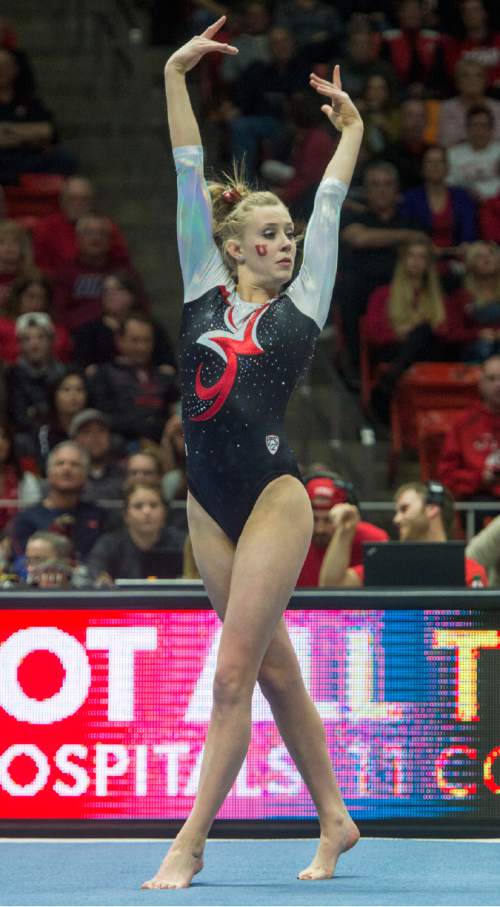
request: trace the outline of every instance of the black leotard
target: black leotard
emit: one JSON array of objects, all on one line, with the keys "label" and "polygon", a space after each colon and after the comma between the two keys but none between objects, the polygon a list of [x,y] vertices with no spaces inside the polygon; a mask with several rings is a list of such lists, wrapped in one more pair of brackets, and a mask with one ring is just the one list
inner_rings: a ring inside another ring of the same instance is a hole
[{"label": "black leotard", "polygon": [[281,295],[262,305],[241,301],[212,236],[210,199],[203,175],[203,156],[201,146],[177,147],[174,152],[178,176],[178,239],[185,294],[180,343],[183,424],[186,442],[188,486],[192,494],[235,544],[261,491],[273,479],[284,474],[301,477],[283,428],[286,406],[298,379],[312,357],[315,342],[327,317],[336,270],[340,208],[348,187],[332,177],[321,182],[305,237],[303,262],[296,278]]}]

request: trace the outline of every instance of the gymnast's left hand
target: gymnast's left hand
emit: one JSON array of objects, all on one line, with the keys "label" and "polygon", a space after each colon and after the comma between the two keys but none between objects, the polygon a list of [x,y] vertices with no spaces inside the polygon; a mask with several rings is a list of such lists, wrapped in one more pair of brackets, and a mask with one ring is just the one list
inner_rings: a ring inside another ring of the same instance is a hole
[{"label": "gymnast's left hand", "polygon": [[352,127],[358,127],[362,128],[363,124],[359,112],[347,93],[342,90],[339,65],[335,65],[331,82],[318,76],[314,73],[310,74],[309,82],[312,88],[322,95],[331,99],[331,103],[322,106],[322,110],[336,129],[340,131]]}]

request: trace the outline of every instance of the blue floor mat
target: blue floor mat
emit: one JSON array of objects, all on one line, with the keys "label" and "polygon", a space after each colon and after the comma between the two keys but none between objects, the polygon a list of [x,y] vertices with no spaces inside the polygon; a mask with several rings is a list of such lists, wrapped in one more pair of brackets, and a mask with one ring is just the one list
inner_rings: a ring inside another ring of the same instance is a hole
[{"label": "blue floor mat", "polygon": [[24,841],[0,841],[0,905],[130,905],[235,905],[334,905],[338,907],[361,905],[500,905],[500,842],[393,839],[364,839],[351,851],[340,858],[335,879],[321,882],[303,882],[296,879],[297,872],[309,863],[315,849],[314,840],[213,840],[208,842],[204,869],[195,879],[191,888],[178,891],[140,890],[140,883],[154,874],[167,847],[162,841]]}]

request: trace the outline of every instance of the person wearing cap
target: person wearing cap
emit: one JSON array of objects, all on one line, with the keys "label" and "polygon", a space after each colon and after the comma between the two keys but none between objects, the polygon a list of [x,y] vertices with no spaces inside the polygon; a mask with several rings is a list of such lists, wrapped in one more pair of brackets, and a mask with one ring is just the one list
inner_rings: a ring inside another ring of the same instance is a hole
[{"label": "person wearing cap", "polygon": [[[448,489],[438,483],[442,494],[442,499],[440,503],[429,498],[429,486],[420,482],[411,482],[400,486],[394,494],[395,513],[393,521],[399,533],[400,542],[434,542],[438,544],[453,538],[455,526],[455,509],[454,500]],[[345,502],[334,509],[333,516],[335,527],[333,541],[323,566],[320,585],[358,588],[364,586],[364,567],[362,563],[362,555],[353,559],[353,541],[359,521],[359,510],[353,505]],[[476,561],[465,557],[465,581],[467,586],[477,585],[488,586],[488,579],[484,567]]]},{"label": "person wearing cap", "polygon": [[[335,514],[338,507],[348,501],[349,493],[347,484],[338,479],[336,483],[333,477],[318,475],[310,478],[305,484],[306,490],[311,501],[314,523],[311,543],[296,586],[322,586],[337,584],[325,581],[323,566],[332,547],[335,533]],[[359,520],[354,534],[349,564],[360,563],[362,556],[362,544],[366,541],[388,541],[388,533],[373,524]]]},{"label": "person wearing cap", "polygon": [[86,451],[89,458],[89,468],[87,480],[82,496],[83,500],[97,503],[103,501],[122,501],[123,487],[126,475],[113,447],[113,440],[108,416],[98,409],[86,408],[74,416],[69,427],[69,436],[81,448]]},{"label": "person wearing cap", "polygon": [[51,319],[46,312],[32,312],[21,315],[16,321],[16,336],[20,349],[20,354],[15,364],[10,367],[6,373],[9,415],[17,432],[31,433],[34,426],[42,423],[49,410],[49,387],[64,374],[66,367],[53,356],[54,327]]}]

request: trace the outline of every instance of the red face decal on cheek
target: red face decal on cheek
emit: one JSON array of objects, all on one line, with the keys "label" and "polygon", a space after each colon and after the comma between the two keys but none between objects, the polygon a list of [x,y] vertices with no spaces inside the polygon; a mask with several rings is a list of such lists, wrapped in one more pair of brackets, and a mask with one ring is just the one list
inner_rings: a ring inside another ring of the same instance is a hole
[{"label": "red face decal on cheek", "polygon": [[266,256],[268,251],[267,249],[267,245],[265,244],[257,244],[255,247],[257,253],[260,257],[264,257]]}]

